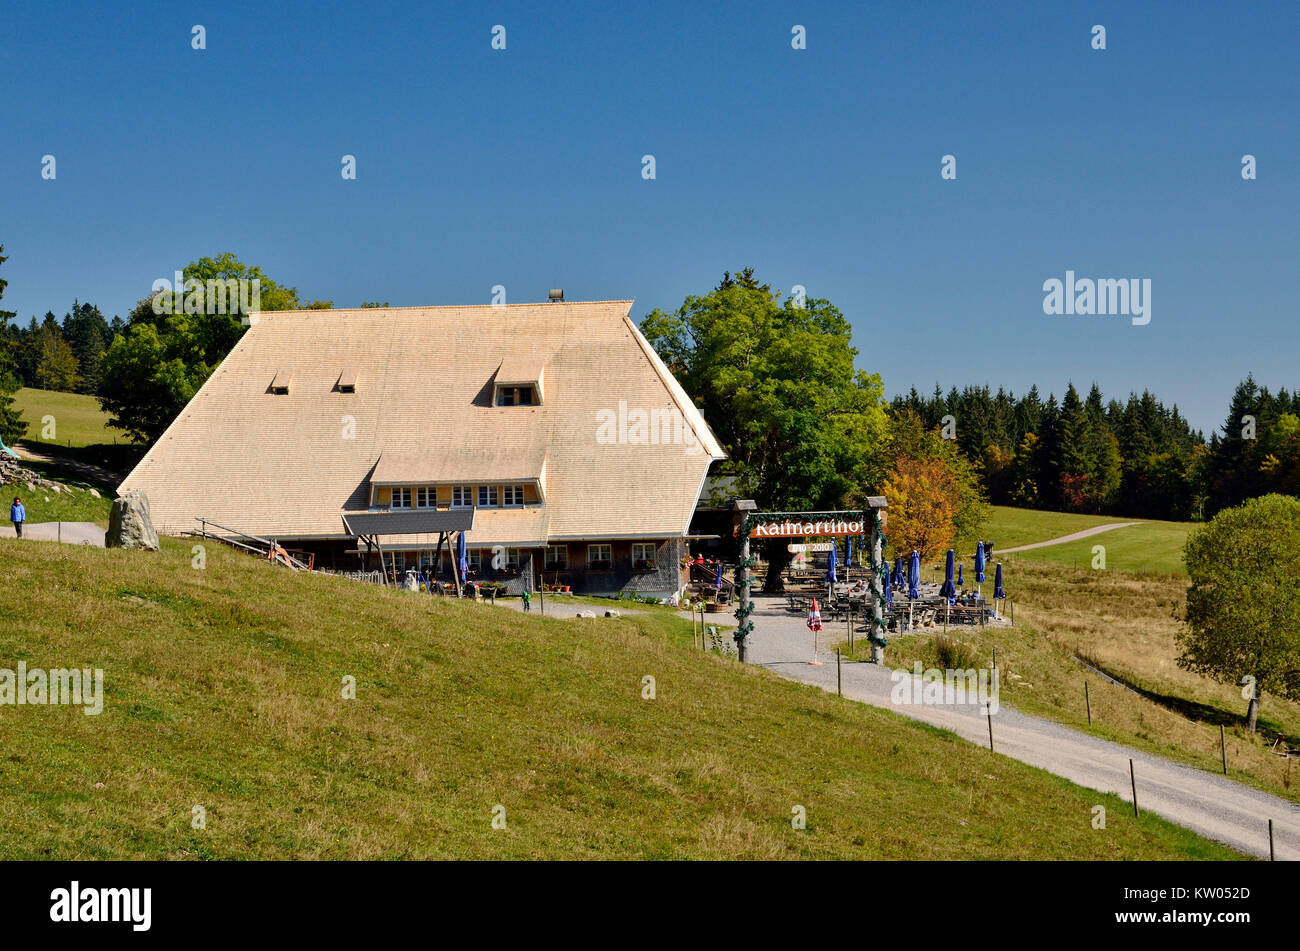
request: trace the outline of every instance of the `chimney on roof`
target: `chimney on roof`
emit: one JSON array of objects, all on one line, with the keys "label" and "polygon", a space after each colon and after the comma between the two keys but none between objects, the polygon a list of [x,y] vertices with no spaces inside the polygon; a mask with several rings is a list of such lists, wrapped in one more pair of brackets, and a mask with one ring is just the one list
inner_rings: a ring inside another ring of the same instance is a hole
[{"label": "chimney on roof", "polygon": [[564,293],[563,289],[554,288],[549,290],[549,302],[564,302]]}]

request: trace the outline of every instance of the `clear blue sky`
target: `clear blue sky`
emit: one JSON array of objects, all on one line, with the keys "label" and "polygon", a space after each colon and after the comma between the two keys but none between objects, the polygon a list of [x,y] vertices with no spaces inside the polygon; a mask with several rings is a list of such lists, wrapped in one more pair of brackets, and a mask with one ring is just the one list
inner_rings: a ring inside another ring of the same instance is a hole
[{"label": "clear blue sky", "polygon": [[[573,299],[636,298],[635,317],[711,288],[725,270],[751,266],[772,285],[831,299],[852,322],[861,367],[882,373],[888,393],[970,382],[1061,391],[1067,379],[1120,396],[1147,386],[1206,430],[1220,423],[1233,385],[1250,370],[1266,385],[1294,387],[1300,236],[1300,5],[1293,3],[661,3],[285,3],[269,13],[255,4],[7,2],[0,25],[0,239],[10,257],[3,309],[63,315],[76,297],[123,316],[156,280],[200,256],[231,251],[310,298],[403,305],[488,302],[491,285],[504,284],[510,301],[539,300],[555,285]],[[1042,283],[1071,269],[1081,276],[1152,279],[1152,323],[1044,316]],[[1242,154],[1258,157],[1258,181],[1241,180]],[[191,25],[207,27],[207,51],[190,50]],[[1091,25],[1107,26],[1107,51],[1090,49]],[[957,181],[940,180],[942,155],[957,156]],[[340,157],[357,156],[358,180],[341,180]],[[490,50],[492,25],[507,27],[507,50]],[[807,50],[791,50],[792,25],[807,27]],[[57,157],[57,180],[41,180],[42,155]],[[657,180],[641,179],[644,153],[656,156]]]}]

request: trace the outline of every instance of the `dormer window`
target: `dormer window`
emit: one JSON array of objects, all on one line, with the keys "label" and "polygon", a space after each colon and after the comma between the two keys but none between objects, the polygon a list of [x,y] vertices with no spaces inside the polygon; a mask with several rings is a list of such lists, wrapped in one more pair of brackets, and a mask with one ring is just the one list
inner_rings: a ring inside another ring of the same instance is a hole
[{"label": "dormer window", "polygon": [[281,370],[276,373],[270,386],[270,392],[274,394],[283,395],[288,394],[291,381],[291,372]]},{"label": "dormer window", "polygon": [[534,405],[534,396],[532,387],[499,387],[497,391],[497,406],[529,406]]},{"label": "dormer window", "polygon": [[358,373],[355,368],[345,368],[342,372],[336,385],[337,391],[341,393],[355,393],[357,384]]},{"label": "dormer window", "polygon": [[543,401],[543,364],[538,360],[509,357],[504,359],[498,369],[493,382],[493,405],[500,407],[527,406],[540,405]]}]

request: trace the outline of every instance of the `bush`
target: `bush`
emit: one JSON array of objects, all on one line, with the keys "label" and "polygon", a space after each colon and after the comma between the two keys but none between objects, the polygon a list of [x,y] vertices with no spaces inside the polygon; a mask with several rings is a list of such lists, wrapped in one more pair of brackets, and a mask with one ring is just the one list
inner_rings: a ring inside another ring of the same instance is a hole
[{"label": "bush", "polygon": [[953,670],[974,669],[980,667],[980,658],[977,652],[965,642],[946,634],[938,634],[933,637],[932,647],[936,660],[935,667]]}]

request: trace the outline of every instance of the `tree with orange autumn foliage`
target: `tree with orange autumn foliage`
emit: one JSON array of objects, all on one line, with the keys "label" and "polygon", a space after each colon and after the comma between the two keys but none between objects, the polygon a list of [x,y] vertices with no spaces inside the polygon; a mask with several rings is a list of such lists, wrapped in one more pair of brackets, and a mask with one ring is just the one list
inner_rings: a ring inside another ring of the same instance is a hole
[{"label": "tree with orange autumn foliage", "polygon": [[918,459],[907,456],[897,458],[885,481],[884,494],[888,502],[888,533],[892,547],[899,552],[920,551],[923,560],[950,546],[956,533],[954,521],[959,509],[959,487],[953,474],[941,459],[934,458]]},{"label": "tree with orange autumn foliage", "polygon": [[990,515],[976,472],[950,439],[943,439],[940,430],[927,427],[918,415],[908,410],[891,412],[886,439],[882,449],[886,474],[882,492],[888,503],[886,532],[892,552],[904,555],[915,548],[925,558],[936,555],[952,545],[955,539],[975,539]]}]

